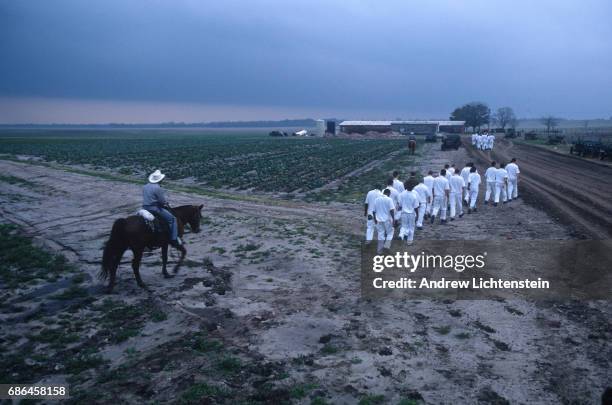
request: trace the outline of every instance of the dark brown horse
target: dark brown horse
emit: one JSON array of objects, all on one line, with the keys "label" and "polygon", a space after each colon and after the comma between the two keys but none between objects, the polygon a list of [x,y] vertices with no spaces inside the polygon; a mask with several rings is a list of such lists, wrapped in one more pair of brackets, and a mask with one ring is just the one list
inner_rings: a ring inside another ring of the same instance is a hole
[{"label": "dark brown horse", "polygon": [[[152,230],[141,216],[136,215],[118,219],[114,222],[109,240],[106,242],[103,253],[102,268],[99,274],[100,279],[104,280],[109,278],[108,293],[111,293],[115,283],[117,270],[123,255],[130,248],[133,253],[132,268],[139,287],[146,288],[140,276],[139,267],[145,248],[155,248],[160,247],[162,252],[162,272],[165,278],[173,277],[168,273],[166,268],[168,252],[169,238],[168,232],[157,233]],[[170,209],[177,220],[179,238],[183,236],[185,224],[188,224],[192,232],[199,233],[200,229],[201,210],[203,205],[186,205]],[[186,254],[185,246],[180,246],[179,250],[181,254],[180,258],[172,272],[177,272]]]},{"label": "dark brown horse", "polygon": [[408,143],[408,147],[410,155],[411,154],[415,154],[415,152],[417,144],[416,140],[412,139],[410,139]]}]

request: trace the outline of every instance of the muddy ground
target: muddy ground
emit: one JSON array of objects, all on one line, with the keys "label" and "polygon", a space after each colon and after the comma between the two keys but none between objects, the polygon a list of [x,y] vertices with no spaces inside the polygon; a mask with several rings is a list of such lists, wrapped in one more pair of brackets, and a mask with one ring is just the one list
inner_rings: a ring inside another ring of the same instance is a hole
[{"label": "muddy ground", "polygon": [[[138,288],[129,267],[130,256],[123,259],[115,292],[108,300],[95,276],[100,266],[101,248],[115,219],[135,212],[140,202],[140,186],[29,164],[0,160],[4,181],[0,182],[0,213],[3,221],[17,224],[41,246],[64,254],[86,278],[79,285],[87,292],[88,302],[72,308],[69,321],[77,324],[81,342],[66,343],[60,352],[94,350],[97,361],[76,379],[64,366],[34,374],[43,381],[68,381],[87,400],[215,402],[386,403],[596,403],[611,380],[611,305],[607,302],[532,302],[519,299],[499,301],[370,301],[359,298],[359,245],[364,229],[362,206],[353,204],[314,204],[261,199],[259,203],[172,192],[172,205],[204,204],[203,233],[186,235],[188,259],[175,279],[162,279],[158,251],[147,253],[140,271],[151,292]],[[480,206],[478,214],[468,215],[447,225],[427,225],[417,239],[568,239],[577,236],[547,212],[519,200],[501,207]],[[12,328],[2,330],[4,345],[18,354],[30,335],[46,330],[45,321],[66,315],[66,306],[52,307],[41,315],[39,305],[47,301],[48,292],[27,285],[4,298],[1,320]],[[426,144],[415,167],[424,172],[454,162],[460,167],[471,158],[464,149],[441,153],[438,144]],[[133,330],[128,335],[103,334],[106,327]],[[34,317],[16,316],[10,305],[21,305],[20,313],[36,312]],[[68,285],[58,285],[56,294],[69,289]],[[29,351],[52,349],[42,344]]]}]

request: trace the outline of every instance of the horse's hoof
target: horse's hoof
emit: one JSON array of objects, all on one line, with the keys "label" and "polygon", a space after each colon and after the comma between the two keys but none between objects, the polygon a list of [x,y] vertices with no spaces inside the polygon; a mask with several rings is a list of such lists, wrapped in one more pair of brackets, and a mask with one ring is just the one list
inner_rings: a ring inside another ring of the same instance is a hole
[{"label": "horse's hoof", "polygon": [[113,294],[113,290],[112,288],[108,288],[105,290],[105,294],[109,295],[112,294]]},{"label": "horse's hoof", "polygon": [[169,279],[167,278],[172,278],[175,276],[168,273],[165,273],[163,274],[164,278]]}]

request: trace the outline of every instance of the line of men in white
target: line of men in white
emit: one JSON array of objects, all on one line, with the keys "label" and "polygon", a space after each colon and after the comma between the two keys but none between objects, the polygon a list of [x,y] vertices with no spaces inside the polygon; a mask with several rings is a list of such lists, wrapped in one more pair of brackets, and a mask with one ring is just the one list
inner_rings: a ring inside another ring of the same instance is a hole
[{"label": "line of men in white", "polygon": [[[423,229],[423,221],[428,217],[432,225],[440,213],[440,223],[445,225],[447,212],[450,206],[450,221],[464,216],[462,201],[468,206],[468,215],[476,211],[481,177],[473,163],[469,162],[460,172],[448,164],[438,173],[431,171],[419,182],[411,181],[401,182],[397,171],[393,171],[393,177],[387,181],[387,187],[381,191],[377,186],[366,194],[363,213],[366,217],[366,242],[372,242],[376,229],[378,241],[384,241],[384,245],[378,248],[389,248],[394,236],[395,227],[400,225],[399,238],[412,245],[416,226],[417,231]],[[518,180],[520,171],[515,157],[506,165],[493,161],[484,174],[486,183],[485,204],[488,204],[492,197],[496,207],[500,200],[505,203],[518,198]]]},{"label": "line of men in white", "polygon": [[489,134],[485,129],[482,134],[478,133],[472,134],[471,138],[472,142],[472,146],[480,150],[492,150],[494,145],[495,140],[495,136],[493,134]]}]

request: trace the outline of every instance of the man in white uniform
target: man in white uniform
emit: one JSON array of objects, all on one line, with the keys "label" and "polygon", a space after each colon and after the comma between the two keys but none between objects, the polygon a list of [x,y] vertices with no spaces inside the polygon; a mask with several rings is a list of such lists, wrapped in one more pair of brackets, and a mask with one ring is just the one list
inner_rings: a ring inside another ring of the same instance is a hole
[{"label": "man in white uniform", "polygon": [[427,216],[430,216],[432,211],[433,205],[433,186],[434,180],[433,171],[429,170],[431,171],[428,171],[428,175],[424,177],[423,182],[428,188],[429,190],[430,200],[427,207],[426,212]]},{"label": "man in white uniform", "polygon": [[475,166],[471,166],[470,173],[468,180],[468,190],[470,198],[469,203],[468,214],[470,214],[477,211],[476,204],[478,196],[479,190],[479,186],[481,182],[481,177],[477,170]]},{"label": "man in white uniform", "polygon": [[507,194],[508,174],[504,167],[504,163],[500,163],[500,167],[496,170],[495,177],[495,184],[496,186],[495,191],[495,195],[494,206],[497,206],[501,196],[502,203],[507,203]]},{"label": "man in white uniform", "polygon": [[399,206],[399,202],[398,197],[400,193],[395,189],[394,184],[394,179],[390,177],[387,181],[387,187],[384,189],[388,189],[390,192],[390,197],[393,201],[396,207],[396,210]]},{"label": "man in white uniform", "polygon": [[377,198],[383,194],[378,188],[379,187],[375,187],[367,193],[364,204],[364,209],[366,220],[366,242],[368,243],[373,240],[375,225],[374,217],[373,216],[374,204]]},{"label": "man in white uniform", "polygon": [[449,182],[450,190],[450,220],[454,221],[457,211],[459,218],[463,217],[464,213],[463,214],[462,198],[466,184],[461,176],[459,172],[455,172],[451,178]]},{"label": "man in white uniform", "polygon": [[492,150],[494,145],[495,139],[495,135],[491,134],[489,137],[489,149]]},{"label": "man in white uniform", "polygon": [[472,146],[476,147],[478,134],[477,132],[476,132],[472,134]]},{"label": "man in white uniform", "polygon": [[492,161],[490,167],[486,170],[485,175],[486,186],[485,199],[484,203],[487,205],[492,195],[494,195],[495,185],[496,163],[495,161]]},{"label": "man in white uniform", "polygon": [[446,215],[450,188],[448,180],[446,178],[446,170],[442,169],[439,176],[434,178],[433,193],[433,206],[431,220],[432,225],[439,211],[441,212],[440,217],[442,224],[446,223]]},{"label": "man in white uniform", "polygon": [[419,197],[416,191],[407,189],[399,195],[399,199],[401,208],[401,225],[399,234],[401,239],[405,240],[408,245],[411,245],[413,241],[415,228],[416,210],[419,206]]},{"label": "man in white uniform", "polygon": [[464,200],[467,205],[469,202],[469,192],[467,186],[469,182],[469,177],[471,166],[472,168],[474,163],[470,162],[466,164],[466,166],[461,170],[460,174],[463,179],[466,186],[465,191]]},{"label": "man in white uniform", "polygon": [[374,203],[374,208],[373,212],[374,220],[376,224],[378,244],[377,251],[380,253],[384,248],[389,249],[394,235],[395,210],[395,206],[390,196],[390,191],[386,188],[382,195],[378,197]]},{"label": "man in white uniform", "polygon": [[403,192],[405,188],[404,187],[403,183],[399,180],[399,174],[401,174],[397,171],[394,171],[393,174],[393,186],[397,191],[399,193]]},{"label": "man in white uniform", "polygon": [[452,177],[452,172],[449,164],[445,164],[444,167],[444,169],[446,173],[445,178],[450,181],[451,175]]},{"label": "man in white uniform", "polygon": [[518,198],[518,177],[520,173],[520,169],[516,163],[517,159],[516,158],[512,158],[510,163],[506,166],[506,170],[508,174],[508,201]]},{"label": "man in white uniform", "polygon": [[422,182],[415,186],[413,190],[418,194],[419,198],[419,203],[417,219],[416,224],[416,228],[419,230],[423,229],[423,223],[427,207],[431,205],[431,201],[432,193],[430,188]]}]

